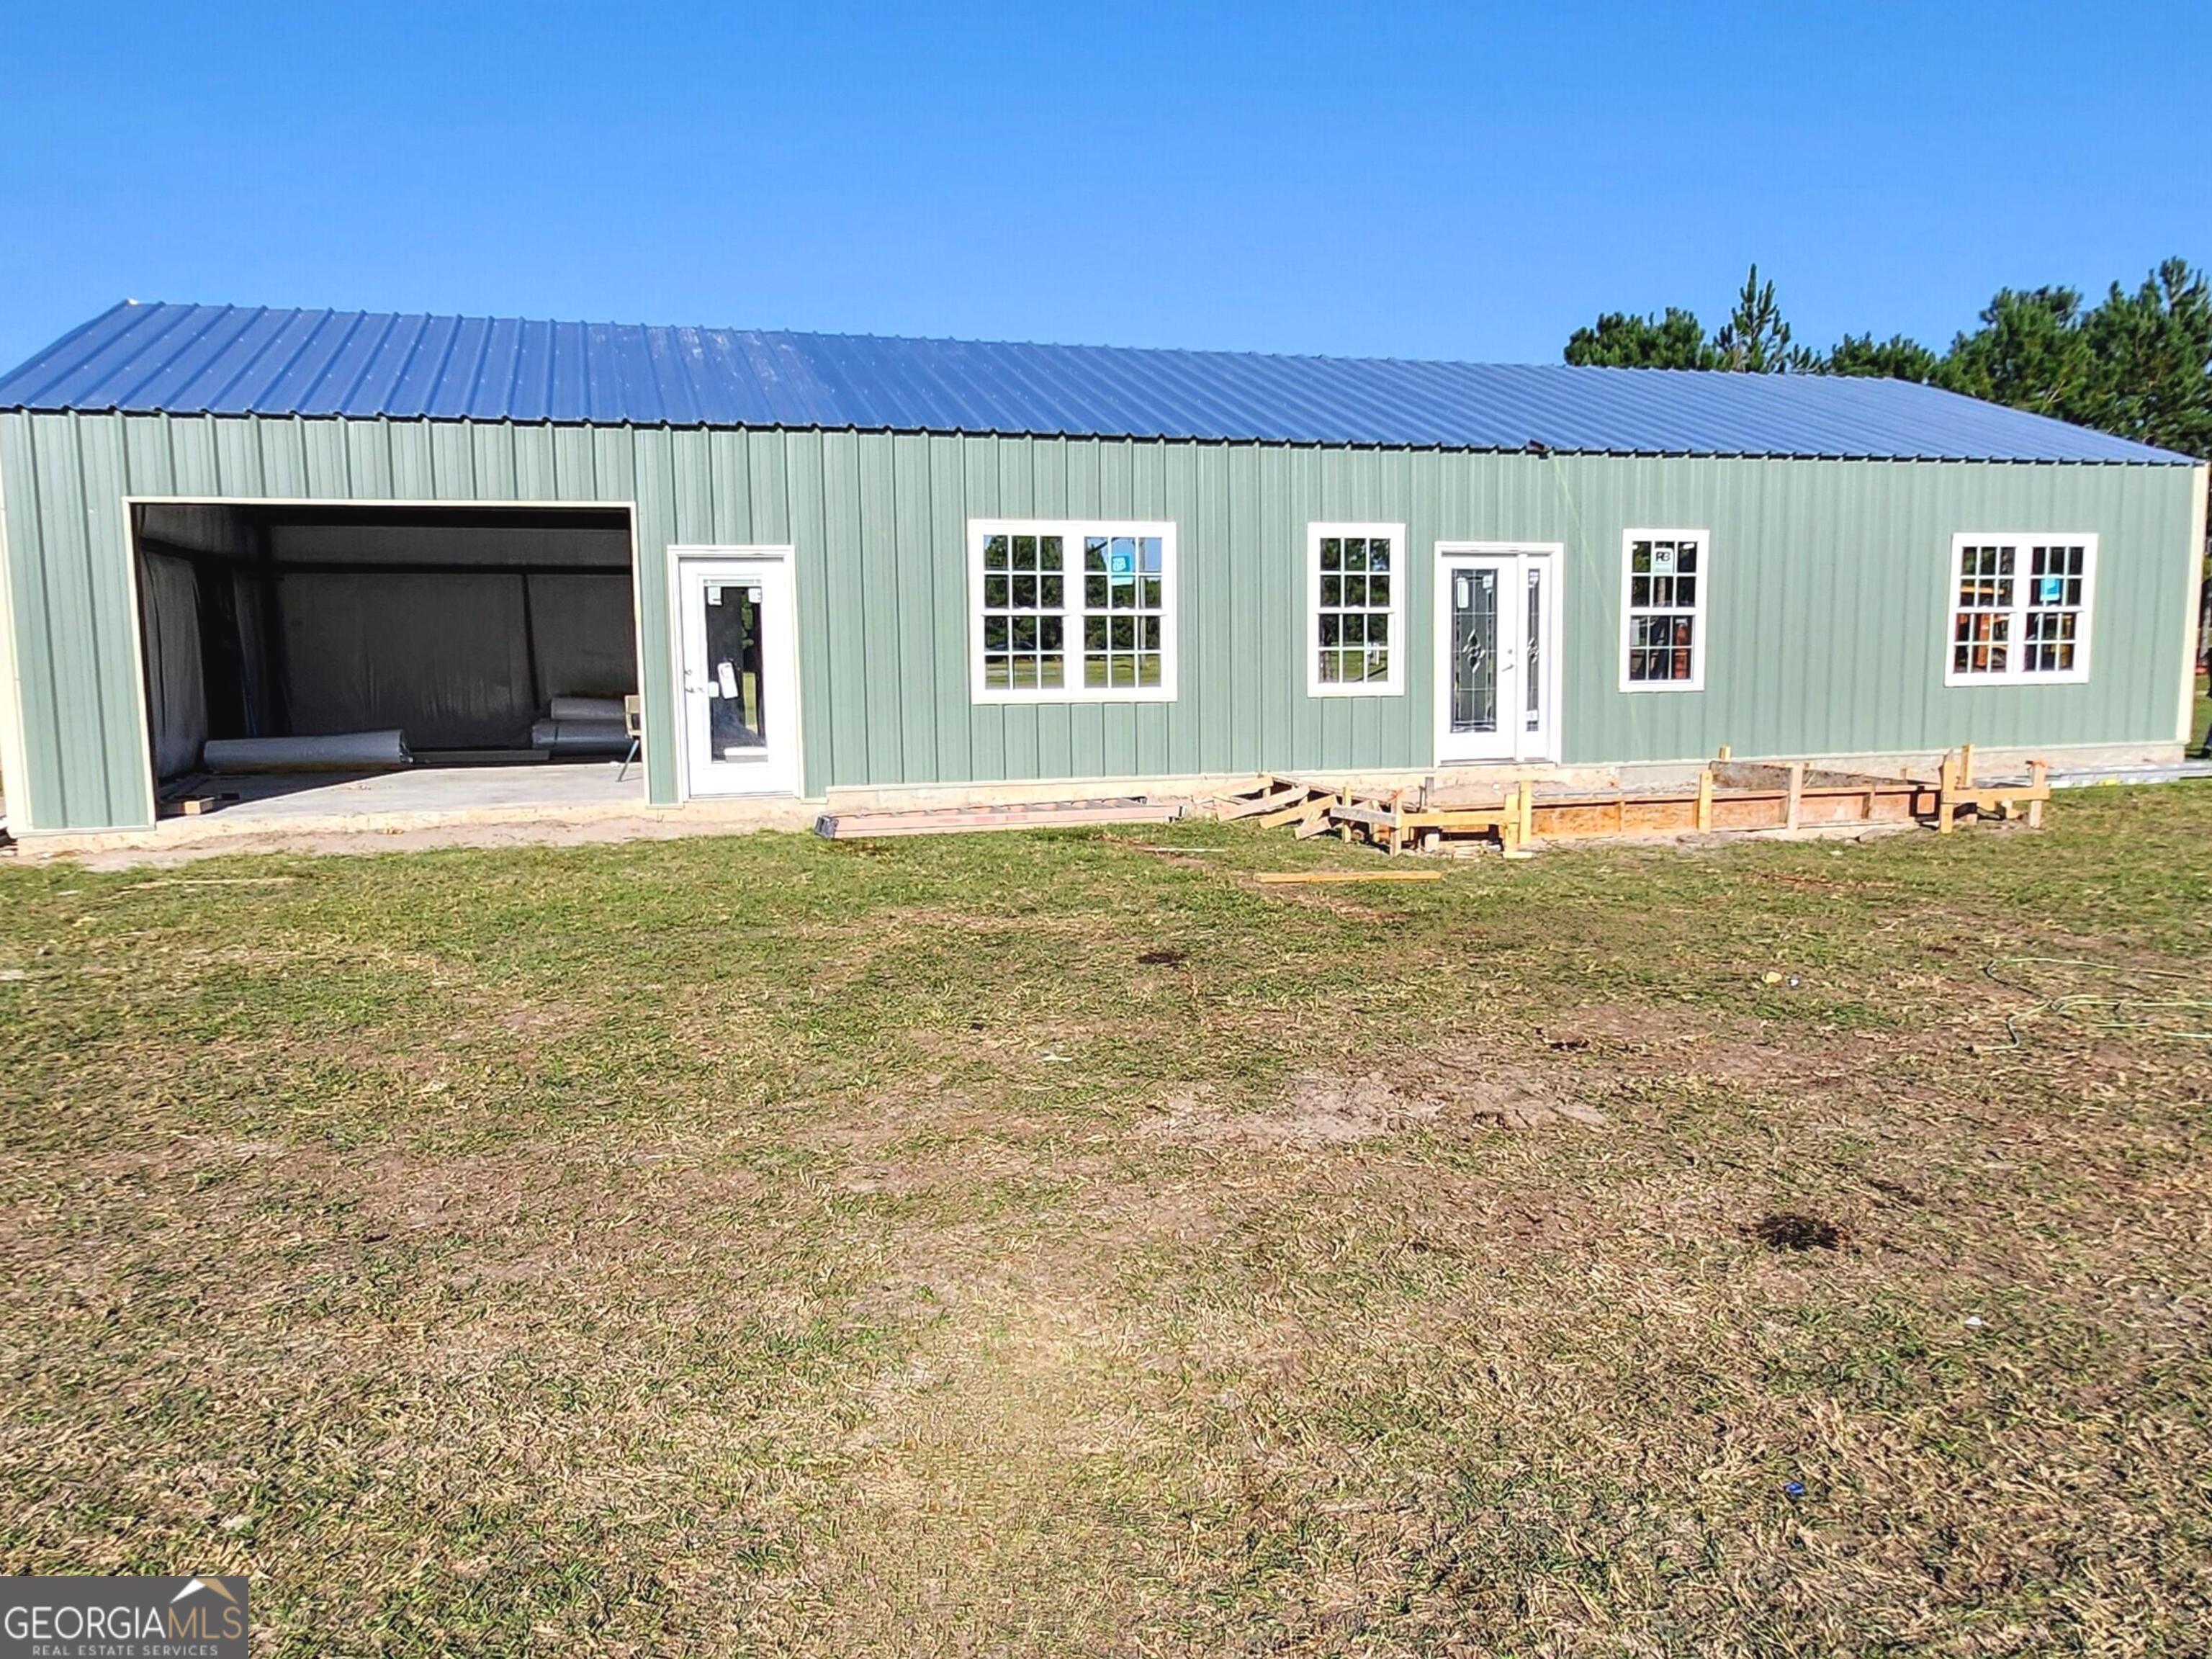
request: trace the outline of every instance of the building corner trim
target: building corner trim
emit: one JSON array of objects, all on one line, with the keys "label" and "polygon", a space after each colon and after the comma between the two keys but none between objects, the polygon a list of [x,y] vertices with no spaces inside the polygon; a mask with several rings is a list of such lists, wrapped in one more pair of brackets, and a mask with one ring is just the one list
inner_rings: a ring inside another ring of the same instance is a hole
[{"label": "building corner trim", "polygon": [[4,797],[6,817],[11,833],[20,835],[33,830],[27,770],[27,746],[22,716],[22,693],[13,604],[13,578],[9,544],[4,465],[0,465],[0,797]]},{"label": "building corner trim", "polygon": [[2193,731],[2196,665],[2203,576],[2203,564],[2208,550],[2208,505],[2212,502],[2212,464],[2202,464],[2192,469],[2193,489],[2190,515],[2191,532],[2185,567],[2185,591],[2182,606],[2183,636],[2179,719],[2179,738],[2185,751],[2200,735]]}]

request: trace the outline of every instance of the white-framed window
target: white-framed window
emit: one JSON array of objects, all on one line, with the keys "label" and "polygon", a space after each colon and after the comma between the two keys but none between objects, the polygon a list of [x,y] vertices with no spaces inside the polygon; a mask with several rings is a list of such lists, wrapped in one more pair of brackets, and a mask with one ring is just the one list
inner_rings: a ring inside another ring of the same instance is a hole
[{"label": "white-framed window", "polygon": [[1705,667],[1707,598],[1711,581],[1710,532],[1703,530],[1629,528],[1623,535],[1621,672],[1621,690],[1703,690]]},{"label": "white-framed window", "polygon": [[1403,557],[1406,538],[1402,523],[1312,522],[1307,526],[1307,641],[1308,690],[1312,696],[1396,695],[1403,690]]},{"label": "white-framed window", "polygon": [[2088,678],[2091,613],[2098,538],[2093,534],[2008,534],[1970,532],[1953,538],[1947,611],[1945,684],[1956,686],[1998,684],[2081,682]]},{"label": "white-framed window", "polygon": [[972,696],[975,702],[1172,701],[1176,695],[1176,525],[1167,522],[1077,520],[975,520],[969,522]]}]

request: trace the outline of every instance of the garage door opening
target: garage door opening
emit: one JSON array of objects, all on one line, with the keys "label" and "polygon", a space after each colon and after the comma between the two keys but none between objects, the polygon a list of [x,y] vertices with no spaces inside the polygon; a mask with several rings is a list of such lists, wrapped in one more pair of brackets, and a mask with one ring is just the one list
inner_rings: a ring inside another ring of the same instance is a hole
[{"label": "garage door opening", "polygon": [[350,793],[321,803],[330,812],[644,799],[635,736],[639,684],[631,531],[627,509],[240,504],[136,504],[132,518],[152,767],[163,812],[252,804],[350,783]]}]

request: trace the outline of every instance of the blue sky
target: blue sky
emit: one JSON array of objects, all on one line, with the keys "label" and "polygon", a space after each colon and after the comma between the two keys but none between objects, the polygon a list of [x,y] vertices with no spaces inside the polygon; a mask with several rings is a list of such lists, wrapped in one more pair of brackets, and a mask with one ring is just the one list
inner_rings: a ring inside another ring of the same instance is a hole
[{"label": "blue sky", "polygon": [[1800,340],[1822,345],[1848,328],[1947,341],[2002,284],[2131,283],[2167,253],[2212,261],[2212,154],[2198,112],[2212,83],[2212,5],[1976,4],[1014,6],[277,5],[9,5],[0,93],[0,362],[10,364],[121,297],[1511,361],[1554,360],[1567,332],[1602,309],[1687,305],[1717,322],[1750,260],[1775,278]]}]

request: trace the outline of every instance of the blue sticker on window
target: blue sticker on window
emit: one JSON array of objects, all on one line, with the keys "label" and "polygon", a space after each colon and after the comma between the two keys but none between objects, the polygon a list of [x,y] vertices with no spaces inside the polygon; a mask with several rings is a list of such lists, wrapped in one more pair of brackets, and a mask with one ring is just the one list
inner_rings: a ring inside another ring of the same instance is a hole
[{"label": "blue sticker on window", "polygon": [[2063,579],[2057,576],[2045,576],[2039,580],[2039,602],[2046,605],[2056,605],[2062,600],[2063,593]]},{"label": "blue sticker on window", "polygon": [[1127,580],[1133,578],[1135,571],[1135,551],[1126,541],[1117,541],[1111,548],[1108,556],[1108,568],[1109,575],[1118,580]]}]

